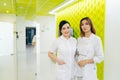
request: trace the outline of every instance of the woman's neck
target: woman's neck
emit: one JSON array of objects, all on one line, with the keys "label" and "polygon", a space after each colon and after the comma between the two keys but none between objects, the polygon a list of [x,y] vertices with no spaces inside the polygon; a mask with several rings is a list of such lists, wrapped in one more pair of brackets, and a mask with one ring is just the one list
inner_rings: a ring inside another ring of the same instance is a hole
[{"label": "woman's neck", "polygon": [[85,33],[85,37],[90,37],[90,36],[92,32],[90,31]]},{"label": "woman's neck", "polygon": [[63,36],[64,38],[69,39],[71,37],[69,36]]}]

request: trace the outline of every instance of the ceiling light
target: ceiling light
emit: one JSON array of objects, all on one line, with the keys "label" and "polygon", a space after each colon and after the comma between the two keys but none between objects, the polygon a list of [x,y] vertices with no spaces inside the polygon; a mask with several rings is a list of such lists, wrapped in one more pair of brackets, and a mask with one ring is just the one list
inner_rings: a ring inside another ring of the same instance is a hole
[{"label": "ceiling light", "polygon": [[4,3],[2,4],[5,6],[8,4]]},{"label": "ceiling light", "polygon": [[9,13],[8,9],[6,12],[7,13]]},{"label": "ceiling light", "polygon": [[62,5],[56,8],[49,12],[49,14],[55,14],[56,12],[57,11],[66,6],[75,1],[76,0],[69,0]]}]

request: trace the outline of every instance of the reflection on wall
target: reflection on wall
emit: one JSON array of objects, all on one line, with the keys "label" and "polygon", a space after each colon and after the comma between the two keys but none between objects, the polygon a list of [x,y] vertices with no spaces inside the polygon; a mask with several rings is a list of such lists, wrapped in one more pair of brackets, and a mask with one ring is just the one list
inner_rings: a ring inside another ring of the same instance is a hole
[{"label": "reflection on wall", "polygon": [[[104,33],[105,17],[105,0],[79,0],[78,2],[72,5],[67,8],[64,8],[66,9],[60,11],[56,14],[57,30],[56,32],[58,32],[58,26],[60,21],[64,19],[69,21],[71,25],[74,30],[74,35],[77,39],[79,36],[79,31],[80,33],[79,27],[80,19],[86,16],[90,17],[91,18],[94,25],[96,29],[97,35],[100,36],[103,42],[104,45]],[[104,75],[103,77],[104,71],[103,71],[104,69],[104,62],[102,63],[97,65],[98,73],[97,72],[99,80],[103,80]],[[57,34],[58,36],[58,33]]]}]

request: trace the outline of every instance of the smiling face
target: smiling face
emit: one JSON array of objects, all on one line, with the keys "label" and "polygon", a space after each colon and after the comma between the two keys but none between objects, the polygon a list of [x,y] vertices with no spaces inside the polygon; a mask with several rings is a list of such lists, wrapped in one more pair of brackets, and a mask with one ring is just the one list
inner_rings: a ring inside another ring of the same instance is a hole
[{"label": "smiling face", "polygon": [[81,28],[84,33],[92,32],[91,31],[91,27],[87,20],[83,20],[81,24]]},{"label": "smiling face", "polygon": [[84,35],[90,33],[96,34],[96,32],[92,22],[90,18],[89,17],[85,17],[81,19],[80,22],[80,36],[82,37],[86,36]]},{"label": "smiling face", "polygon": [[63,25],[61,31],[61,32],[64,37],[70,37],[70,25],[67,23]]}]

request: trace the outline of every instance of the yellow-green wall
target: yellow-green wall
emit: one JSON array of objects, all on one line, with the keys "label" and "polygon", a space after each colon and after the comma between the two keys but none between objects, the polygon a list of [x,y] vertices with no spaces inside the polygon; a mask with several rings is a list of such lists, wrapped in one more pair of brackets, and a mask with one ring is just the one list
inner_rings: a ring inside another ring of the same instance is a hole
[{"label": "yellow-green wall", "polygon": [[[100,36],[102,40],[104,46],[104,34],[105,18],[105,0],[79,0],[77,3],[73,4],[70,6],[56,13],[57,31],[56,29],[57,36],[58,34],[58,26],[60,21],[63,20],[68,20],[66,21],[70,22],[72,28],[74,28],[74,35],[77,39],[78,38],[80,33],[79,26],[80,21],[82,18],[87,16],[90,17],[94,25],[98,36]],[[99,80],[103,80],[104,78],[103,79],[104,75],[104,62],[100,63],[102,64],[97,64],[97,70],[98,78]]]}]

